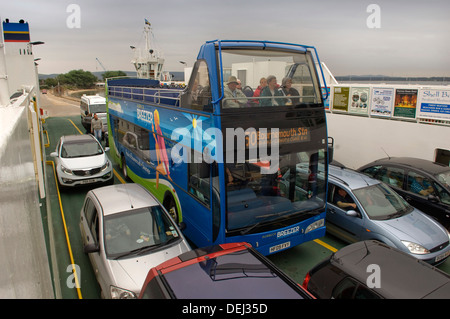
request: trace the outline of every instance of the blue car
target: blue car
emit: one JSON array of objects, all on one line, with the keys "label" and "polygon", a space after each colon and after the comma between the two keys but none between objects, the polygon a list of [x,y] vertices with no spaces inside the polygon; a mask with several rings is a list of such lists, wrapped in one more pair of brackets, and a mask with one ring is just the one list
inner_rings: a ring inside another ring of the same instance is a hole
[{"label": "blue car", "polygon": [[364,240],[377,240],[396,248],[430,264],[436,265],[445,261],[450,254],[449,233],[443,226],[417,209],[408,204],[404,199],[384,183],[361,173],[346,168],[330,165],[329,172],[329,184],[327,212],[327,231],[347,242],[354,242]]}]

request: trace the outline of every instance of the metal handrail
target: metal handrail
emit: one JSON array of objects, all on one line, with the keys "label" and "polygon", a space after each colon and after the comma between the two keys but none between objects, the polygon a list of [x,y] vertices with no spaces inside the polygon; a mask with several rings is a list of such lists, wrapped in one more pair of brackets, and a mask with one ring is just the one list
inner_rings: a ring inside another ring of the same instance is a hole
[{"label": "metal handrail", "polygon": [[[145,97],[152,99],[154,103],[158,104],[162,104],[160,99],[176,100],[175,106],[179,106],[180,97],[182,90],[173,89],[155,88],[143,87],[121,86],[109,86],[108,89],[108,95],[113,96],[130,99],[131,100],[143,102],[148,101]],[[164,96],[163,93],[177,93],[178,95],[177,97],[169,96]],[[149,94],[150,89],[152,94]],[[124,91],[128,89],[130,91]]]}]

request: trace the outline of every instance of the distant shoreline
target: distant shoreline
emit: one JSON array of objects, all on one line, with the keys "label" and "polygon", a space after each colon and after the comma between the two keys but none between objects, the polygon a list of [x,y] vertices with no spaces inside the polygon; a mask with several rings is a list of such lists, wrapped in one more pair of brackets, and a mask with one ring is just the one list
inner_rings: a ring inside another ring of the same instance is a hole
[{"label": "distant shoreline", "polygon": [[370,83],[376,83],[399,84],[405,84],[442,85],[450,85],[450,77],[411,77],[389,76],[385,76],[375,75],[377,76],[365,75],[362,76],[358,75],[349,75],[345,76],[335,76],[336,80],[341,83],[351,82],[353,83],[357,82]]}]

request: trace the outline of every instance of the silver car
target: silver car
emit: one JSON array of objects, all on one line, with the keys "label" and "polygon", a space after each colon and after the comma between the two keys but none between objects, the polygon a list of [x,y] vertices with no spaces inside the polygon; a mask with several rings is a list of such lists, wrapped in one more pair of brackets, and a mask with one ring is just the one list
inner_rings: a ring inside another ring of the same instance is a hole
[{"label": "silver car", "polygon": [[150,269],[169,259],[191,250],[189,245],[179,229],[169,216],[167,212],[152,194],[139,184],[130,183],[102,187],[91,190],[87,193],[84,204],[81,210],[80,225],[81,234],[84,247],[84,252],[88,254],[102,292],[102,298],[134,298],[138,296],[147,274]]},{"label": "silver car", "polygon": [[417,258],[434,265],[441,263],[450,255],[449,233],[443,226],[417,209],[411,206],[399,195],[384,183],[361,173],[348,169],[329,165],[329,185],[326,223],[327,231],[349,242],[364,240],[377,240],[410,254]]},{"label": "silver car", "polygon": [[55,158],[56,166],[56,172],[59,185],[63,187],[69,187],[101,183],[114,183],[112,169],[112,165],[108,157],[105,152],[109,150],[109,148],[104,149],[98,141],[91,134],[87,135],[74,135],[62,136],[57,144],[56,151],[51,153],[50,156]]}]

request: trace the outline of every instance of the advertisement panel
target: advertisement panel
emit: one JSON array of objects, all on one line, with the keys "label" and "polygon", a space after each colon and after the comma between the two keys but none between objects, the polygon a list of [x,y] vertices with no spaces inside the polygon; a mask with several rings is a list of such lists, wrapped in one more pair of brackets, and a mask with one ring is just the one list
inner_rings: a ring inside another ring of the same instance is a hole
[{"label": "advertisement panel", "polygon": [[415,119],[416,115],[416,110],[418,94],[418,89],[406,89],[400,88],[395,90],[394,116],[395,117],[400,117],[410,119]]},{"label": "advertisement panel", "polygon": [[346,112],[348,111],[349,97],[350,87],[343,87],[335,86],[333,91],[333,95],[332,106],[333,110],[341,111]]},{"label": "advertisement panel", "polygon": [[418,113],[417,117],[422,118],[433,119],[446,120],[450,120],[450,90],[442,89],[427,88],[425,89],[421,89],[419,93]]},{"label": "advertisement panel", "polygon": [[376,88],[376,87],[372,89],[371,100],[371,107],[370,114],[373,116],[387,117],[391,117],[393,108],[394,98],[394,88]]},{"label": "advertisement panel", "polygon": [[368,87],[352,87],[351,90],[351,100],[349,104],[349,113],[356,114],[364,115],[368,115],[368,106],[369,102],[370,88]]}]

